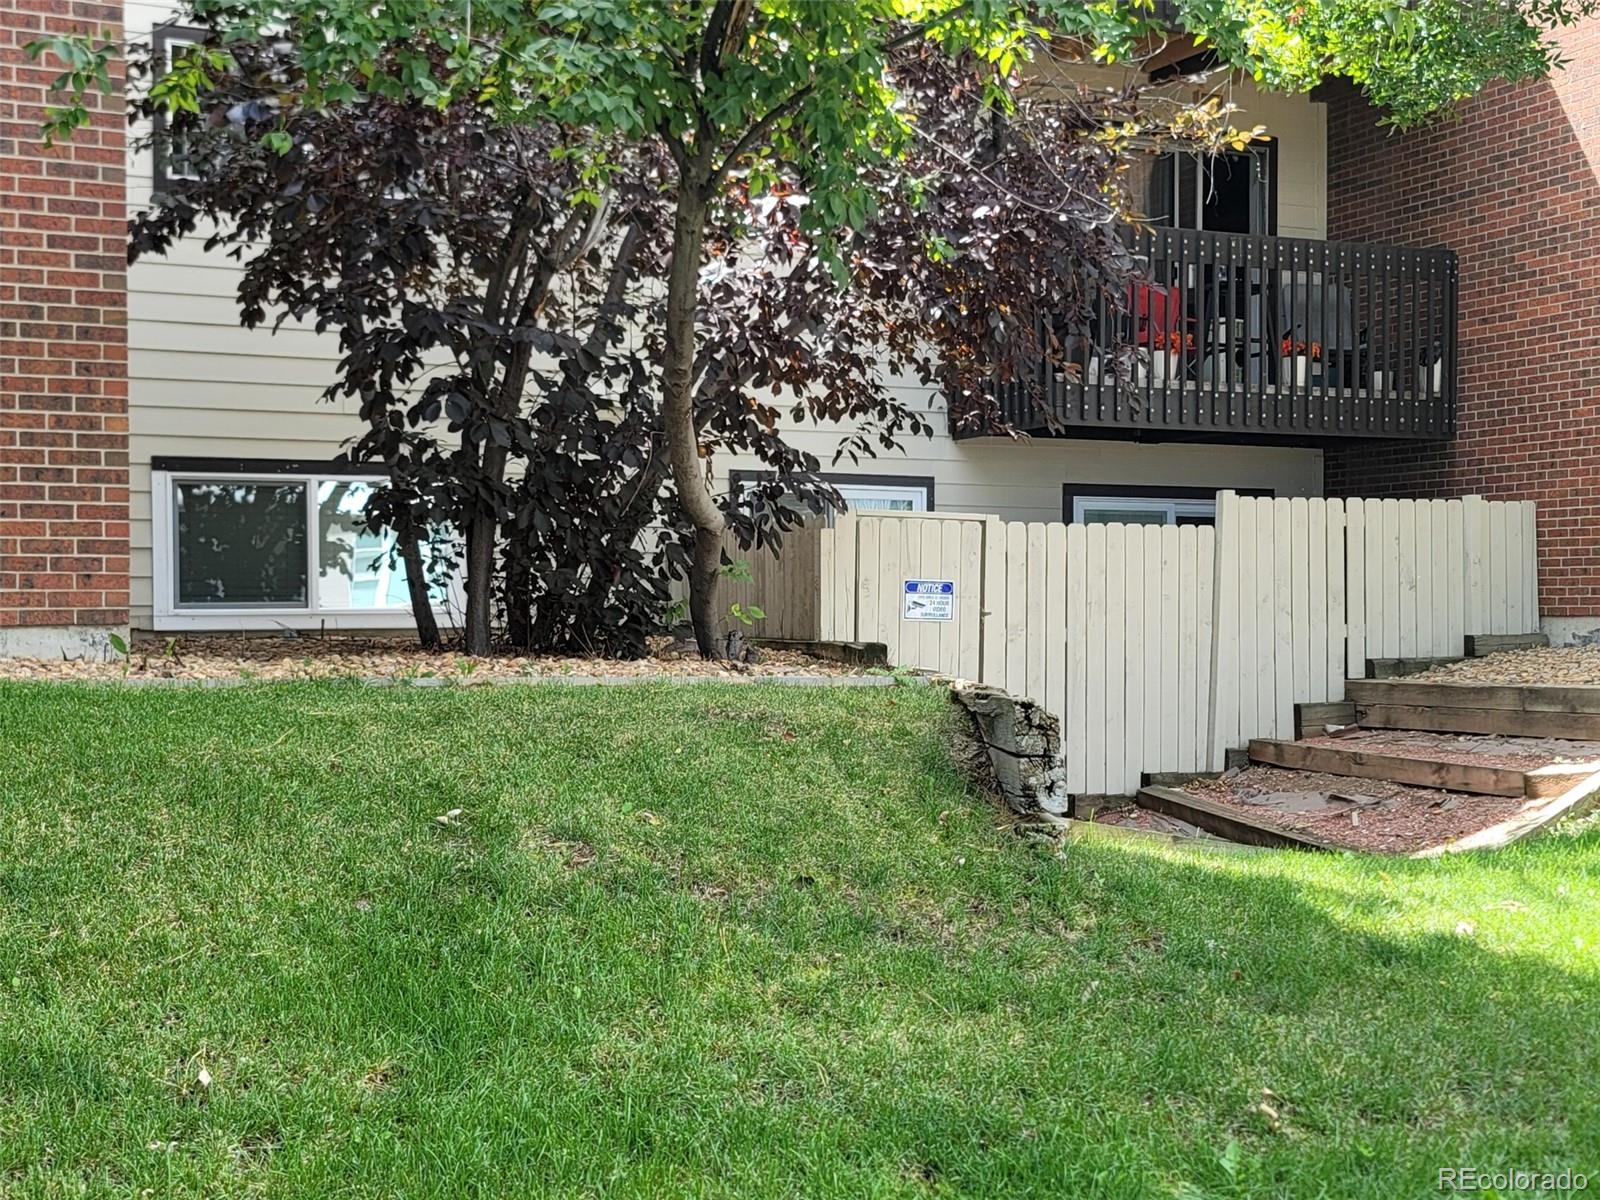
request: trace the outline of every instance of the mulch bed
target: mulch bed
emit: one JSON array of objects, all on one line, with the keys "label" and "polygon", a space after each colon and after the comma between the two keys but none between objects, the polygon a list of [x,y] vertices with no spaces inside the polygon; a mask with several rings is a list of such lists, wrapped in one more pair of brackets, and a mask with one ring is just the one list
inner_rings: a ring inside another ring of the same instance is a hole
[{"label": "mulch bed", "polygon": [[1339,847],[1378,853],[1409,853],[1440,846],[1506,821],[1530,805],[1545,803],[1518,797],[1483,796],[1266,766],[1254,766],[1225,774],[1221,779],[1197,779],[1183,785],[1186,793],[1234,808],[1253,821],[1304,834]]},{"label": "mulch bed", "polygon": [[499,656],[473,659],[459,652],[424,653],[406,640],[348,636],[196,636],[179,637],[169,653],[167,639],[134,642],[127,663],[0,658],[0,680],[56,681],[168,679],[206,681],[273,681],[345,678],[436,679],[460,683],[498,682],[579,676],[624,679],[658,678],[704,679],[861,674],[861,670],[791,651],[762,650],[756,663],[708,662],[698,657],[692,646],[664,637],[650,639],[650,656],[630,661],[575,657]]},{"label": "mulch bed", "polygon": [[1209,840],[1222,840],[1197,826],[1177,818],[1133,805],[1097,809],[1091,819],[1094,823]]}]

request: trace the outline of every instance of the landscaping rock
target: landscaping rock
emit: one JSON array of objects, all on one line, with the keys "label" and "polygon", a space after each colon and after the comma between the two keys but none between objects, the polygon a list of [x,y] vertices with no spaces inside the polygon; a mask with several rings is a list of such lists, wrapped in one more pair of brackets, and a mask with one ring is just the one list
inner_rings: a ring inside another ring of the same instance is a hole
[{"label": "landscaping rock", "polygon": [[996,792],[1012,811],[1024,816],[1066,814],[1068,803],[1058,720],[1032,700],[1017,698],[993,686],[959,681],[951,687],[952,701],[971,718],[955,747],[957,760],[981,785]]},{"label": "landscaping rock", "polygon": [[1522,686],[1564,686],[1600,684],[1600,645],[1571,646],[1506,650],[1441,666],[1411,678],[1411,682]]}]

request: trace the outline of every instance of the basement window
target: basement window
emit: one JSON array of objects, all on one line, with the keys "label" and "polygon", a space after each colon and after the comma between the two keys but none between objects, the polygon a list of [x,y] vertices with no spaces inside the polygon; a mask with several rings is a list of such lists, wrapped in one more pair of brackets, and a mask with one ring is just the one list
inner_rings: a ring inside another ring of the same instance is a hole
[{"label": "basement window", "polygon": [[[1111,523],[1167,525],[1214,525],[1216,512],[1216,489],[1211,487],[1069,483],[1063,486],[1062,520],[1069,523]],[[1270,496],[1274,493],[1267,489],[1235,487],[1239,495]]]},{"label": "basement window", "polygon": [[836,479],[835,486],[851,510],[858,512],[882,511],[897,512],[923,512],[928,510],[928,488],[922,484],[870,484],[848,483]]},{"label": "basement window", "polygon": [[1082,496],[1075,499],[1072,521],[1079,523],[1113,523],[1167,525],[1210,525],[1215,523],[1215,500],[1192,500],[1156,497],[1150,498]]},{"label": "basement window", "polygon": [[[934,480],[930,477],[827,472],[822,472],[819,477],[836,488],[850,511],[862,513],[881,512],[916,513],[934,511]],[[759,480],[772,478],[771,472],[736,469],[729,473],[729,484],[735,497],[740,496],[747,486]],[[824,519],[831,526],[837,514],[829,510]]]},{"label": "basement window", "polygon": [[[152,473],[154,613],[158,629],[368,628],[403,627],[412,624],[406,571],[396,554],[394,532],[368,530],[363,514],[374,489],[384,482],[383,475],[353,475],[332,464],[248,464],[250,470],[230,471],[202,469],[208,464],[158,464]],[[457,601],[451,589],[435,584],[429,591],[440,614]]]}]

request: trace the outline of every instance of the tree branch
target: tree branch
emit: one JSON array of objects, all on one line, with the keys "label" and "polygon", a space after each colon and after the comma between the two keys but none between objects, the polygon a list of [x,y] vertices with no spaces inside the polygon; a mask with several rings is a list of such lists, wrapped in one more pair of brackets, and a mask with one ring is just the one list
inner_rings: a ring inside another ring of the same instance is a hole
[{"label": "tree branch", "polygon": [[748,19],[752,8],[752,0],[718,0],[707,23],[701,42],[699,54],[699,69],[702,77],[719,72],[723,60]]},{"label": "tree branch", "polygon": [[814,81],[802,87],[772,109],[746,131],[713,174],[709,182],[712,189],[722,181],[738,159],[758,145],[772,130],[780,120],[794,112],[815,89]]},{"label": "tree branch", "polygon": [[612,325],[609,314],[613,313],[622,301],[633,259],[643,238],[641,231],[636,224],[630,224],[626,230],[613,262],[605,293],[596,315],[595,323],[585,343],[585,349],[597,355],[606,343],[608,328]]}]

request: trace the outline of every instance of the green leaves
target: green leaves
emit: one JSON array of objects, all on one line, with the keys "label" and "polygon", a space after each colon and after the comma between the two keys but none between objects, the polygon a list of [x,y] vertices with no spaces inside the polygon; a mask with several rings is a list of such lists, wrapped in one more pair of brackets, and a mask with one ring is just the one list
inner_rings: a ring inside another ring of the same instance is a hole
[{"label": "green leaves", "polygon": [[1344,78],[1361,87],[1373,103],[1387,110],[1389,122],[1410,126],[1429,119],[1497,78],[1520,80],[1544,76],[1560,64],[1548,32],[1600,9],[1594,0],[1551,0],[1523,5],[1461,4],[1453,0],[1342,0],[1326,3],[1305,3],[1301,0],[1178,0],[1183,26],[1199,33],[1224,61],[1245,69],[1270,89],[1303,92],[1330,78]]},{"label": "green leaves", "polygon": [[35,60],[53,56],[67,69],[51,83],[51,91],[66,96],[66,103],[48,108],[42,131],[45,146],[52,145],[71,136],[76,130],[89,124],[93,118],[86,99],[91,92],[112,93],[110,67],[117,53],[117,47],[110,41],[107,33],[102,32],[98,38],[85,34],[60,35],[31,42],[24,47],[26,53]]}]

